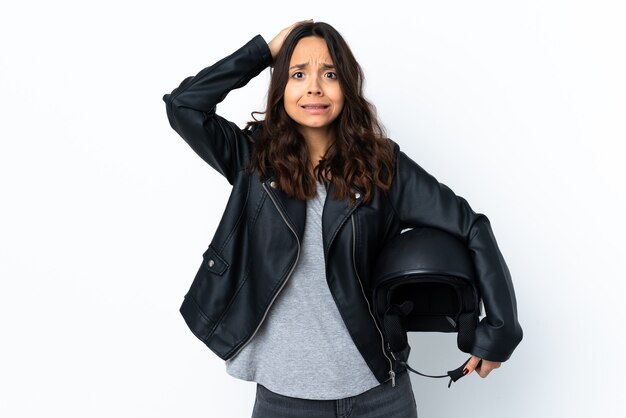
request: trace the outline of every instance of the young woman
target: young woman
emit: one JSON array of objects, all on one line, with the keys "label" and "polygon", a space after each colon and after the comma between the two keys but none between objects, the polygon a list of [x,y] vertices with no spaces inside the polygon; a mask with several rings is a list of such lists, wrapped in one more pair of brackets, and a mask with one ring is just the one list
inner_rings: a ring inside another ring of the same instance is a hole
[{"label": "young woman", "polygon": [[[228,374],[257,384],[257,395],[252,417],[415,417],[418,413],[407,369],[395,361],[371,312],[369,283],[371,266],[382,246],[406,227],[436,226],[465,241],[473,254],[487,315],[479,324],[467,372],[476,370],[482,378],[508,358],[521,338],[511,277],[485,215],[475,213],[468,203],[434,178],[400,150],[398,144],[387,137],[376,118],[373,106],[363,97],[363,73],[346,42],[331,25],[310,21],[297,22],[281,31],[268,43],[258,34],[237,51],[188,78],[164,98],[170,124],[201,158],[224,176],[233,187],[223,215],[180,310],[191,331],[225,362]],[[272,70],[264,119],[249,122],[244,129],[216,114],[216,107],[231,90],[242,87],[270,65]]]}]

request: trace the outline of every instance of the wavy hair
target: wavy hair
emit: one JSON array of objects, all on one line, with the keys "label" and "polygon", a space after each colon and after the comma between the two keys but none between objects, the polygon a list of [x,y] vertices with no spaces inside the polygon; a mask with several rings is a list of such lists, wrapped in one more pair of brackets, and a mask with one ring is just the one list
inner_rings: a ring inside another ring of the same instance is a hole
[{"label": "wavy hair", "polygon": [[[334,184],[333,198],[338,199],[352,199],[351,184],[362,188],[364,203],[371,201],[374,186],[386,196],[393,178],[393,149],[382,124],[377,119],[375,106],[365,99],[363,93],[364,76],[361,68],[344,39],[336,29],[323,21],[296,25],[286,37],[273,62],[265,112],[251,112],[253,121],[249,121],[244,129],[255,141],[247,170],[250,175],[257,169],[262,178],[269,179],[269,170],[273,169],[278,184],[288,196],[302,200],[314,197],[316,193],[315,179],[327,185],[329,173]],[[289,64],[296,45],[302,37],[315,36],[324,39],[337,71],[337,76],[344,98],[344,105],[340,113],[331,125],[334,133],[334,140],[313,170],[315,178],[309,172],[309,153],[304,138],[297,129],[298,125],[287,113],[284,107],[284,91],[289,78]],[[265,114],[264,120],[256,120],[254,113]]]}]

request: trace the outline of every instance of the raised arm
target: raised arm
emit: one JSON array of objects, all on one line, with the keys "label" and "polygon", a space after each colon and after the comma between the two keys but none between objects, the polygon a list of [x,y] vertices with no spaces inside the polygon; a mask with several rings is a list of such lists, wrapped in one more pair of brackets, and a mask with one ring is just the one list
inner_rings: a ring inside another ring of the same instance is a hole
[{"label": "raised arm", "polygon": [[235,124],[216,114],[216,105],[222,101],[231,90],[242,87],[272,63],[272,56],[268,45],[261,35],[257,35],[236,51],[201,71],[197,75],[185,78],[172,92],[163,96],[170,125],[191,147],[202,159],[227,178],[230,184],[233,184],[236,173],[244,168],[248,160],[252,144],[246,134]]},{"label": "raised arm", "polygon": [[232,186],[237,172],[244,169],[250,155],[252,144],[247,135],[235,124],[216,114],[216,105],[222,101],[231,90],[245,86],[253,78],[270,65],[282,46],[285,38],[296,25],[307,21],[297,21],[281,30],[268,44],[261,35],[257,35],[232,54],[205,68],[196,75],[185,79],[170,93],[163,96],[170,125],[191,147],[202,159],[227,178]]},{"label": "raised arm", "polygon": [[475,332],[475,340],[471,353],[486,360],[502,362],[507,360],[523,337],[522,329],[518,321],[516,300],[510,272],[499,249],[488,219],[484,214],[475,213],[465,199],[456,195],[451,189],[438,181],[404,153],[395,143],[396,169],[389,196],[403,229],[408,227],[425,226],[432,226],[448,232],[466,243],[472,255],[476,269],[479,290],[484,304],[486,316],[481,320]]}]

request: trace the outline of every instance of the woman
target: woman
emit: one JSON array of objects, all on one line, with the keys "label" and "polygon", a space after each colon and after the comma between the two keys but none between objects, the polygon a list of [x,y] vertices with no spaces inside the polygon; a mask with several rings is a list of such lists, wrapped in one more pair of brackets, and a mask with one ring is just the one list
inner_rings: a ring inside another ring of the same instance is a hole
[{"label": "woman", "polygon": [[[290,416],[417,417],[412,386],[405,367],[396,363],[372,314],[368,298],[371,264],[383,244],[406,228],[420,225],[438,227],[465,241],[474,255],[487,316],[480,322],[466,373],[476,370],[482,378],[508,358],[522,337],[510,275],[498,248],[486,216],[473,212],[467,202],[431,176],[399,149],[398,144],[386,137],[372,106],[363,98],[363,73],[342,36],[327,23],[308,21],[297,22],[279,32],[268,44],[259,34],[237,51],[185,80],[164,99],[170,124],[205,161],[227,178],[233,188],[217,231],[203,256],[203,261],[180,310],[192,332],[226,362],[227,373],[237,378],[257,382],[257,395],[252,417],[285,417]],[[272,69],[264,120],[249,122],[243,130],[215,113],[215,107],[232,90],[243,86],[270,65]]]}]

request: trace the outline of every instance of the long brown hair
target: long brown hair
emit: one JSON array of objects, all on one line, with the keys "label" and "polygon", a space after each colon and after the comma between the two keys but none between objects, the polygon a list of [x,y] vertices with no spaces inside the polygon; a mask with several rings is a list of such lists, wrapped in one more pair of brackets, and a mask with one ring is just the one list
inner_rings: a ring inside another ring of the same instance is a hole
[{"label": "long brown hair", "polygon": [[[337,199],[351,199],[351,184],[362,188],[364,204],[372,198],[372,187],[377,186],[385,196],[391,185],[393,174],[393,149],[382,124],[377,119],[375,107],[363,97],[364,74],[346,42],[336,29],[324,22],[303,23],[293,28],[285,39],[274,60],[265,112],[252,112],[253,121],[248,122],[243,131],[250,133],[254,140],[254,144],[250,163],[246,169],[250,175],[257,168],[262,178],[269,178],[269,168],[275,172],[275,178],[280,187],[288,196],[302,200],[314,197],[316,193],[315,179],[327,185],[328,173],[332,175],[334,186],[333,197]],[[335,139],[314,170],[315,178],[309,173],[309,154],[305,140],[298,130],[296,122],[291,119],[285,110],[283,100],[285,88],[289,77],[289,63],[296,45],[300,39],[308,36],[316,36],[324,39],[337,71],[337,75],[344,98],[343,109],[332,124]],[[264,120],[256,120],[254,113],[265,114]]]}]

